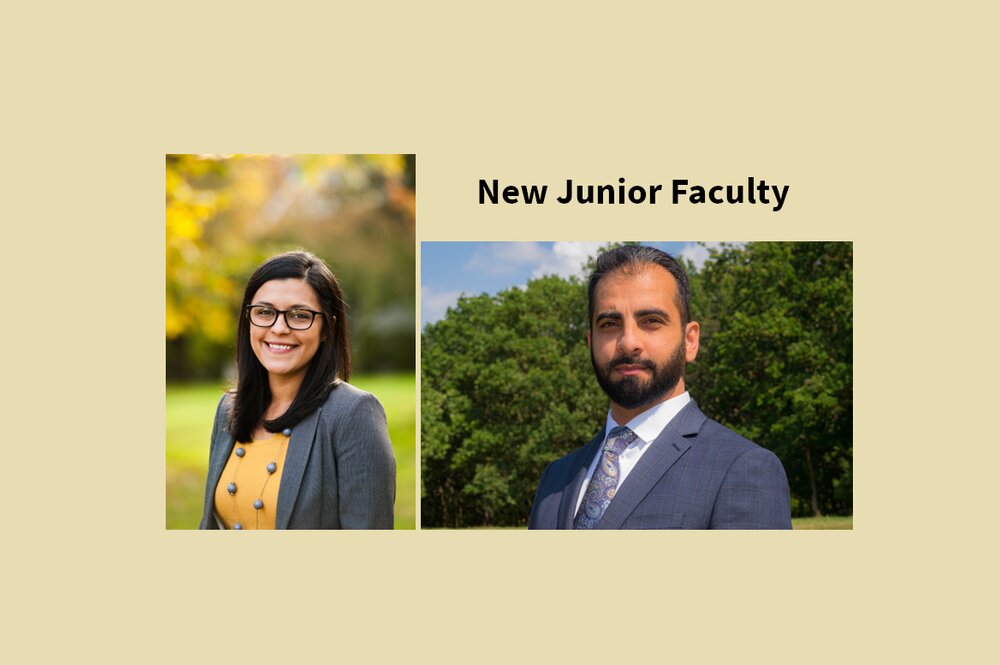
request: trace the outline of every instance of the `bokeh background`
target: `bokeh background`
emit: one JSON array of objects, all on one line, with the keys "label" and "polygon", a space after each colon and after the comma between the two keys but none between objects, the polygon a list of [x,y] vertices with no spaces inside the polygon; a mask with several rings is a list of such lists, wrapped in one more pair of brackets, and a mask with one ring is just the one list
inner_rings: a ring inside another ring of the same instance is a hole
[{"label": "bokeh background", "polygon": [[297,249],[310,250],[326,261],[340,282],[347,298],[353,357],[352,384],[376,395],[385,407],[397,465],[396,528],[411,529],[415,527],[415,155],[167,155],[166,162],[166,520],[167,529],[197,528],[201,515],[211,427],[219,396],[235,383],[234,344],[239,305],[246,279],[263,260],[277,253]]}]

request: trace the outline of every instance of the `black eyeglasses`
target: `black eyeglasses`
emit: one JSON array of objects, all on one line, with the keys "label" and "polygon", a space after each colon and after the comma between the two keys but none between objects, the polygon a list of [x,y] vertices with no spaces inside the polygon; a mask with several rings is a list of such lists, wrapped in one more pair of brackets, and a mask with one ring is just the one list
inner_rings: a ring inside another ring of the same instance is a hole
[{"label": "black eyeglasses", "polygon": [[287,310],[280,310],[267,305],[250,305],[246,307],[249,313],[249,319],[252,324],[259,327],[272,327],[276,322],[279,315],[283,315],[287,327],[294,330],[308,330],[312,325],[316,316],[323,313],[304,308],[294,308]]}]

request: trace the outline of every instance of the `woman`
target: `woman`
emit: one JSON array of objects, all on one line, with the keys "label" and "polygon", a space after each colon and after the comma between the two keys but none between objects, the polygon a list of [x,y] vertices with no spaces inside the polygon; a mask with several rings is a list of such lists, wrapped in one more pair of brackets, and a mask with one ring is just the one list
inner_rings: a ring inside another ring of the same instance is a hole
[{"label": "woman", "polygon": [[225,394],[219,404],[212,433],[209,467],[201,529],[287,529],[392,528],[395,490],[395,464],[383,408],[375,397],[346,383],[350,375],[350,342],[343,295],[336,278],[322,261],[308,252],[290,252],[270,258],[253,273],[245,289],[236,344],[238,380],[236,389]]}]

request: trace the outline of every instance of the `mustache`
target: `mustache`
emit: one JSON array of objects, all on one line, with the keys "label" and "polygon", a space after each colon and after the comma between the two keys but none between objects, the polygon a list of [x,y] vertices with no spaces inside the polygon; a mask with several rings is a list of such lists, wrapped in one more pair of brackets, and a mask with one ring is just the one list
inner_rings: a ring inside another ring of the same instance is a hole
[{"label": "mustache", "polygon": [[639,358],[626,355],[618,355],[609,362],[606,367],[609,372],[619,365],[636,365],[641,366],[653,371],[656,371],[656,365],[652,360]]}]

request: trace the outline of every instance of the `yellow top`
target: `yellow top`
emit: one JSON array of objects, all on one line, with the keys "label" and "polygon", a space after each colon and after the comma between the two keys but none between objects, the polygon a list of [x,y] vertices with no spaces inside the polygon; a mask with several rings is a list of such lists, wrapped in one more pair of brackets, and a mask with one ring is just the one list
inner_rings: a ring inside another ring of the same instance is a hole
[{"label": "yellow top", "polygon": [[[272,438],[235,444],[216,488],[214,501],[216,514],[228,530],[235,528],[236,523],[240,523],[243,529],[275,529],[277,500],[289,437],[277,432]],[[267,466],[273,462],[276,468],[273,473],[268,473]],[[253,504],[258,500],[262,501],[263,507],[257,510]],[[238,455],[242,449],[243,457]]]}]

